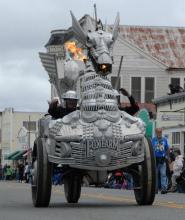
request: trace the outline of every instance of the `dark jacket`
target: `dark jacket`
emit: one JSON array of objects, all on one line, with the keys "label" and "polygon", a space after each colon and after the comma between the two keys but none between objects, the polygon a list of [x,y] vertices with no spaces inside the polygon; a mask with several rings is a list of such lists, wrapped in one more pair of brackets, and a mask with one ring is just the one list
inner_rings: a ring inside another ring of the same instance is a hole
[{"label": "dark jacket", "polygon": [[[78,109],[79,108],[63,108],[62,106],[58,106],[57,103],[58,102],[54,102],[49,105],[48,113],[55,119],[62,118],[66,115]],[[132,96],[128,97],[128,98],[130,102],[131,106],[121,107],[119,107],[119,109],[126,112],[131,115],[134,115],[138,110],[139,112],[139,107]]]},{"label": "dark jacket", "polygon": [[48,113],[54,118],[56,119],[61,118],[62,118],[66,115],[67,115],[72,112],[78,109],[76,108],[64,108],[61,106],[57,106],[57,103],[53,103],[49,105]]},{"label": "dark jacket", "polygon": [[59,105],[58,104],[57,100],[56,102],[52,102],[49,106],[48,112],[52,117],[56,119],[61,118],[62,118],[70,113],[79,109],[78,107],[76,108],[65,108]]},{"label": "dark jacket", "polygon": [[134,98],[131,96],[128,97],[128,98],[130,102],[130,106],[122,107],[120,105],[119,109],[126,112],[131,115],[133,116],[135,113],[139,111],[139,107],[137,103],[136,103]]}]

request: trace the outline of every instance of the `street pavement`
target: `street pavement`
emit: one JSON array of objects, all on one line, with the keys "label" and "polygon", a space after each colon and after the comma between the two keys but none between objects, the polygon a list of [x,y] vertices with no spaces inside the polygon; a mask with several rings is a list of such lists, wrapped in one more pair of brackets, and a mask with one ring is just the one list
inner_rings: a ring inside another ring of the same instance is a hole
[{"label": "street pavement", "polygon": [[34,208],[32,204],[30,184],[0,181],[0,220],[73,220],[137,220],[185,220],[185,194],[173,193],[163,194],[165,195],[157,194],[154,204],[151,206],[138,206],[135,200],[133,191],[121,190],[117,190],[89,187],[82,187],[81,197],[78,204],[68,204],[65,199],[63,186],[53,186],[50,206],[47,208]]}]

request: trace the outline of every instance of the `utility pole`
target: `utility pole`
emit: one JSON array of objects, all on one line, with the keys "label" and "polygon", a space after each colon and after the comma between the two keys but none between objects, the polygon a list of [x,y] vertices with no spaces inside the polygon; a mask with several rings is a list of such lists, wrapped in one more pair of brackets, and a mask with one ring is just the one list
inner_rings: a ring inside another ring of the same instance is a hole
[{"label": "utility pole", "polygon": [[118,72],[116,81],[115,85],[115,89],[118,90],[118,86],[120,82],[120,74],[122,66],[123,58],[123,56],[121,56],[120,61]]},{"label": "utility pole", "polygon": [[94,4],[94,7],[95,19],[96,24],[95,25],[97,30],[97,11],[96,4]]},{"label": "utility pole", "polygon": [[29,149],[30,147],[30,116],[29,114],[29,118],[28,129],[28,135],[29,133],[28,143]]}]

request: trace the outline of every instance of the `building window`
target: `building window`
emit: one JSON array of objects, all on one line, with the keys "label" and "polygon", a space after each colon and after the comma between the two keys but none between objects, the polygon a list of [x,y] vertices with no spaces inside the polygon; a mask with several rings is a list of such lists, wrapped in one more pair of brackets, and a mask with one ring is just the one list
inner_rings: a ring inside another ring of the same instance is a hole
[{"label": "building window", "polygon": [[3,154],[3,160],[7,160],[5,159],[7,158],[9,154]]},{"label": "building window", "polygon": [[24,137],[19,137],[19,142],[23,144],[28,143],[28,136],[22,136]]},{"label": "building window", "polygon": [[141,77],[132,77],[131,80],[131,93],[137,102],[141,102]]},{"label": "building window", "polygon": [[171,84],[174,86],[180,86],[180,78],[171,78]]},{"label": "building window", "polygon": [[172,132],[172,144],[173,146],[180,145],[180,132]]},{"label": "building window", "polygon": [[29,131],[36,131],[36,121],[23,121],[23,126]]},{"label": "building window", "polygon": [[[117,76],[111,76],[111,81],[112,87],[118,90],[120,89],[120,81],[121,81],[119,76],[119,78],[115,77]],[[118,78],[118,82],[117,81]],[[116,84],[117,84],[118,85],[116,85]],[[117,86],[117,89],[116,87]]]},{"label": "building window", "polygon": [[154,100],[154,78],[152,77],[146,77],[145,80],[145,102],[147,103],[151,103],[152,101],[153,98]]}]

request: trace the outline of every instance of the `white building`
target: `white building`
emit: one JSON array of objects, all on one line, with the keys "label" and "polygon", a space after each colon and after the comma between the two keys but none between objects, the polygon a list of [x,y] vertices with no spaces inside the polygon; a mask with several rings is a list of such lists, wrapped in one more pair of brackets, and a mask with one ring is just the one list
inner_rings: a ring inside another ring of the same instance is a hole
[{"label": "white building", "polygon": [[[166,95],[169,91],[168,86],[171,82],[174,85],[178,84],[185,88],[185,28],[171,27],[160,27],[128,26],[120,25],[119,35],[114,47],[113,55],[114,59],[113,72],[111,76],[112,83],[115,84],[121,57],[123,55],[123,62],[120,75],[119,86],[128,90],[135,98],[141,106],[146,108],[150,111],[155,112],[155,107],[152,103],[152,99]],[[56,55],[56,62],[59,75],[63,74],[62,62],[65,55],[64,43],[75,39],[74,38],[71,28],[64,30],[55,30],[51,32],[51,37],[46,45],[47,53]],[[93,20],[87,14],[79,20],[80,24],[86,32],[88,29],[89,20]],[[57,96],[52,86],[52,96]],[[122,97],[122,98],[123,103],[128,101]]]},{"label": "white building", "polygon": [[32,149],[33,143],[37,135],[38,130],[38,126],[37,121],[45,114],[41,112],[22,112],[16,111],[15,112],[13,108],[7,108],[3,110],[5,111],[0,112],[0,145],[1,153],[0,155],[1,163],[5,164],[5,158],[10,154],[17,151],[26,150],[31,147]]},{"label": "white building", "polygon": [[157,107],[157,110],[156,127],[162,127],[163,129],[163,135],[167,136],[170,144],[172,146],[180,148],[182,154],[185,155],[185,92],[181,92],[183,93],[177,93],[172,95],[164,96],[153,100]]}]

